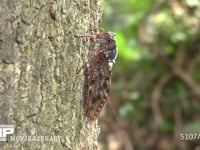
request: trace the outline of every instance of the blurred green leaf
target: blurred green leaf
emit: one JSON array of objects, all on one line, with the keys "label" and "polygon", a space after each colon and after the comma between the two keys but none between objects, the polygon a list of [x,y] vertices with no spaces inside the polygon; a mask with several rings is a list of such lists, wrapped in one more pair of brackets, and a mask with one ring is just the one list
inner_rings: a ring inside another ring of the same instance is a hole
[{"label": "blurred green leaf", "polygon": [[161,128],[161,130],[165,133],[173,133],[174,129],[174,125],[173,121],[169,120],[166,120],[163,124]]},{"label": "blurred green leaf", "polygon": [[118,45],[118,49],[120,57],[124,58],[126,60],[137,60],[141,57],[141,53],[139,48],[136,46],[134,47],[130,47],[127,45],[128,43],[125,37],[119,32],[116,33],[117,37],[116,35]]},{"label": "blurred green leaf", "polygon": [[200,106],[198,102],[193,102],[192,104],[192,108],[191,108],[194,113],[200,113]]},{"label": "blurred green leaf", "polygon": [[183,130],[184,132],[189,133],[200,133],[200,121],[195,121],[188,123],[184,125]]}]

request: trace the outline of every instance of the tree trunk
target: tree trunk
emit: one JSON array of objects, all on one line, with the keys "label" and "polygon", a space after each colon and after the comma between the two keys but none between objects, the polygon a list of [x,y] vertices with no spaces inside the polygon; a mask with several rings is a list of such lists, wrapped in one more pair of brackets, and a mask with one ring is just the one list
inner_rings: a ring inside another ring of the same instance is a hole
[{"label": "tree trunk", "polygon": [[67,0],[31,0],[27,1],[15,0],[0,0],[0,93],[0,124],[9,125],[14,125],[15,131],[11,136],[18,140],[16,137],[21,136],[58,136],[62,138],[57,141],[21,141],[11,141],[10,137],[7,142],[0,142],[0,149],[6,150],[11,149],[18,149],[39,150],[54,149],[58,150],[67,149],[78,150],[85,149],[89,150],[93,149],[97,149],[97,138],[100,130],[95,122],[88,121],[85,116],[82,104],[83,79],[83,73],[75,73],[83,64],[86,58],[89,43],[85,40],[80,38],[75,38],[74,35],[82,35],[87,33],[90,25],[97,26],[102,13],[102,0],[75,0],[71,1]]}]

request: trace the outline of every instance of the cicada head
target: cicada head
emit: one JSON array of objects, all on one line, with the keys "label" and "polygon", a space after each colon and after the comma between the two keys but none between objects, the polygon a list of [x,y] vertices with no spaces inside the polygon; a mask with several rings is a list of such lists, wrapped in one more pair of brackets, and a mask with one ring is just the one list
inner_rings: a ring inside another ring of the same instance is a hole
[{"label": "cicada head", "polygon": [[112,32],[106,32],[105,35],[106,33],[105,37],[106,45],[105,54],[108,60],[110,68],[112,68],[113,63],[114,64],[118,54],[117,43],[115,37],[116,34]]}]

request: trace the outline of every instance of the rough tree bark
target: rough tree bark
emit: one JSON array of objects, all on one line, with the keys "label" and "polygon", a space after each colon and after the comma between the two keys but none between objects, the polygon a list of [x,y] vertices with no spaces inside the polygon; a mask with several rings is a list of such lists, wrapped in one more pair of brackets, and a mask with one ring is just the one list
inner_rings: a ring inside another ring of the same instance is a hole
[{"label": "rough tree bark", "polygon": [[74,35],[82,35],[87,33],[90,25],[97,26],[102,13],[102,0],[31,0],[27,1],[23,0],[0,0],[0,92],[0,124],[9,124],[14,125],[15,129],[14,136],[30,135],[33,136],[50,135],[63,136],[59,142],[0,142],[0,147],[5,150],[12,149],[44,150],[49,149],[70,149],[74,150],[87,149],[97,149],[97,139],[99,132],[98,126],[93,122],[87,121],[84,115],[82,104],[83,73],[76,74],[77,69],[81,67],[87,55],[88,41],[79,38],[75,38]]}]

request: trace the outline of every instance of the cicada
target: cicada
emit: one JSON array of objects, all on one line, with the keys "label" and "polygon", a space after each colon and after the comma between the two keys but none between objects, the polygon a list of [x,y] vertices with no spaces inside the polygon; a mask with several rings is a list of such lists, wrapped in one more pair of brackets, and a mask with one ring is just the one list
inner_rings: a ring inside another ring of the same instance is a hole
[{"label": "cicada", "polygon": [[115,33],[111,32],[105,32],[105,31],[101,29],[100,31],[95,38],[96,39],[91,40],[91,46],[89,52],[88,58],[88,62],[85,64],[84,71],[84,75],[85,79],[84,84],[84,91],[83,95],[84,99],[84,105],[86,112],[87,117],[88,117],[92,120],[96,120],[98,117],[101,111],[103,110],[107,103],[110,94],[111,88],[111,80],[112,72],[111,74],[113,64],[114,64],[117,57],[117,48],[115,36]]}]

